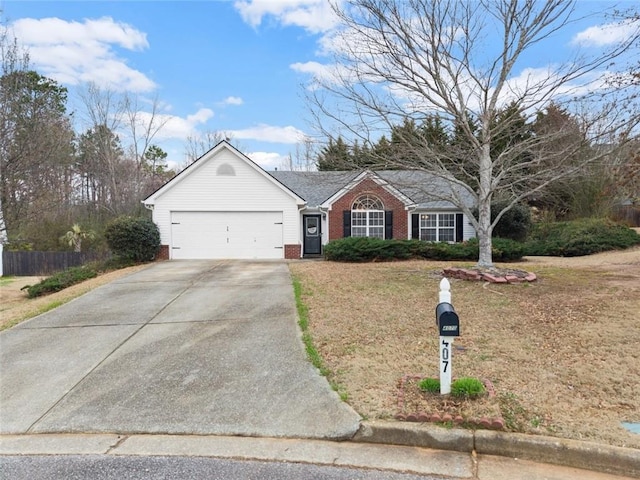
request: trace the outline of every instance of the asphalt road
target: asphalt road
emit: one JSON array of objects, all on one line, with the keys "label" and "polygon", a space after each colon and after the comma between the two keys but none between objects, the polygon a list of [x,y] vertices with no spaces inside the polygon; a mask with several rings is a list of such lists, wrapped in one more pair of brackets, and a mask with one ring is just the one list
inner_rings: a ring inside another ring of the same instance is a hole
[{"label": "asphalt road", "polygon": [[[139,480],[143,479],[164,480],[189,479],[230,480],[290,480],[294,479],[315,480],[438,480],[444,477],[425,476],[385,471],[295,463],[232,460],[226,459],[182,457],[119,457],[97,456],[64,456],[42,457],[22,456],[0,457],[0,469],[4,478],[16,480],[112,480]],[[451,480],[457,480],[461,477],[447,477]]]}]

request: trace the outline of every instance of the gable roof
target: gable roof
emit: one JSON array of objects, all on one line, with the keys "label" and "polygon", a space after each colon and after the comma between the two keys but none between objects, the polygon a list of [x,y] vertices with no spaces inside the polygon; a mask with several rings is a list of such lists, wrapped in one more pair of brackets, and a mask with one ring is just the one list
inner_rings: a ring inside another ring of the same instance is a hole
[{"label": "gable roof", "polygon": [[271,171],[267,172],[288,188],[304,199],[310,207],[316,207],[322,204],[363,173],[360,171],[314,171],[310,172],[288,171]]},{"label": "gable roof", "polygon": [[451,202],[438,197],[454,194],[458,195],[467,206],[473,207],[475,203],[472,195],[463,188],[454,186],[440,177],[421,171],[397,170],[384,170],[375,172],[361,171],[333,171],[311,172],[285,171],[272,171],[268,173],[307,202],[307,206],[312,207],[320,206],[345,189],[349,189],[352,183],[356,183],[368,173],[372,175],[373,179],[387,188],[394,190],[394,194],[406,203],[418,208],[441,209],[456,208]]},{"label": "gable roof", "polygon": [[234,147],[226,140],[222,140],[211,149],[186,168],[180,172],[141,202],[145,205],[154,205],[157,198],[159,197],[189,176],[193,174],[203,165],[223,150],[228,150],[240,160],[244,162],[267,180],[291,196],[300,205],[304,205],[304,199],[281,182],[277,181],[274,177],[270,175],[248,157]]}]

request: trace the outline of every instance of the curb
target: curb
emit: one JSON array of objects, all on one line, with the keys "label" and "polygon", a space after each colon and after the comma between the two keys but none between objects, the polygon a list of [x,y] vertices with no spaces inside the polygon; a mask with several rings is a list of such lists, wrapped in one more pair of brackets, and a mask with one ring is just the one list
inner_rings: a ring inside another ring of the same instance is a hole
[{"label": "curb", "polygon": [[640,451],[636,449],[611,446],[589,442],[551,437],[499,432],[486,430],[476,430],[450,429],[429,425],[384,421],[364,422],[351,440],[352,442],[390,444],[420,447],[433,449],[501,456],[582,469],[596,472],[640,478]]}]

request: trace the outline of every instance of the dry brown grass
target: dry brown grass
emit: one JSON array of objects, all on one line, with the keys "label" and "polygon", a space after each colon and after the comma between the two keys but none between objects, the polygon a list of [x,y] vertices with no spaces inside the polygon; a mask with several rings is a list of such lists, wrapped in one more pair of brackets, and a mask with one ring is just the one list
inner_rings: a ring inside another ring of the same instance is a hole
[{"label": "dry brown grass", "polygon": [[146,267],[145,265],[139,265],[101,274],[97,277],[72,286],[64,290],[46,296],[29,299],[26,292],[21,290],[24,286],[36,284],[46,277],[2,277],[0,284],[0,331],[15,325],[22,321],[33,317],[67,302],[91,290],[116,279]]},{"label": "dry brown grass", "polygon": [[[494,285],[452,280],[453,303],[461,319],[461,336],[454,343],[453,375],[487,378],[494,384],[504,417],[510,430],[601,442],[616,445],[640,448],[640,437],[621,428],[620,421],[640,422],[640,248],[572,259],[534,258],[525,263],[508,265],[537,273],[540,279],[534,284]],[[397,387],[400,379],[407,374],[438,376],[438,335],[435,324],[435,308],[442,268],[453,264],[422,261],[387,263],[353,264],[316,261],[290,263],[291,272],[302,282],[305,302],[309,308],[310,329],[317,348],[332,373],[330,380],[343,386],[349,395],[349,403],[366,418],[392,418],[397,412]]]}]

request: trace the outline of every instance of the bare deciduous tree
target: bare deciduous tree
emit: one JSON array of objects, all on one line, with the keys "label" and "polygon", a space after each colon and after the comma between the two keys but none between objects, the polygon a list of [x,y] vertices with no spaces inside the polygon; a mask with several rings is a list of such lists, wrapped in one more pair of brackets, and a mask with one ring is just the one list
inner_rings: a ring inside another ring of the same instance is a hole
[{"label": "bare deciduous tree", "polygon": [[317,154],[314,141],[310,136],[304,136],[295,146],[295,152],[292,154],[290,153],[285,161],[285,163],[282,167],[290,171],[311,171],[316,169],[316,162]]},{"label": "bare deciduous tree", "polygon": [[[421,124],[436,114],[459,141],[444,147],[421,136],[405,138],[399,128],[395,140],[405,151],[393,158],[379,158],[379,166],[424,170],[454,188],[425,189],[462,209],[475,227],[480,245],[479,267],[492,268],[491,237],[493,229],[507,209],[549,185],[580,170],[586,164],[608,158],[614,148],[621,147],[635,135],[638,123],[637,92],[608,82],[616,63],[639,39],[640,25],[637,21],[626,24],[627,37],[611,46],[588,50],[574,46],[571,58],[557,65],[526,69],[525,55],[539,55],[546,48],[556,48],[557,34],[573,22],[575,2],[564,0],[533,1],[529,0],[348,0],[333,7],[341,22],[338,32],[324,44],[335,53],[334,66],[315,78],[307,92],[315,122],[325,136],[345,135],[369,147],[382,135],[409,120]],[[511,122],[530,121],[551,102],[579,117],[582,135],[567,143],[568,135],[561,129],[510,141]],[[493,198],[507,199],[506,207],[491,219],[491,204]],[[470,195],[479,209],[476,217],[463,198]],[[502,114],[508,106],[519,114],[510,117]],[[494,148],[498,138],[501,148]]]},{"label": "bare deciduous tree", "polygon": [[199,135],[191,135],[187,137],[185,147],[185,162],[182,166],[182,170],[187,167],[203,155],[210,150],[222,140],[232,140],[231,134],[223,131],[216,131],[208,130]]},{"label": "bare deciduous tree", "polygon": [[123,153],[117,133],[123,126],[126,110],[126,105],[121,97],[111,90],[101,88],[93,83],[89,83],[78,93],[84,107],[85,122],[89,127],[84,136],[90,146],[86,151],[84,156],[85,172],[95,180],[95,184],[89,193],[96,205],[105,208],[113,213],[120,213],[122,204],[122,179],[120,172],[123,160]]},{"label": "bare deciduous tree", "polygon": [[150,110],[143,112],[139,107],[138,102],[138,98],[125,95],[124,100],[124,112],[129,132],[131,144],[131,151],[136,167],[136,172],[135,185],[141,186],[143,183],[145,156],[155,137],[169,121],[170,117],[161,115],[159,111],[159,101],[157,97],[152,100]]}]

